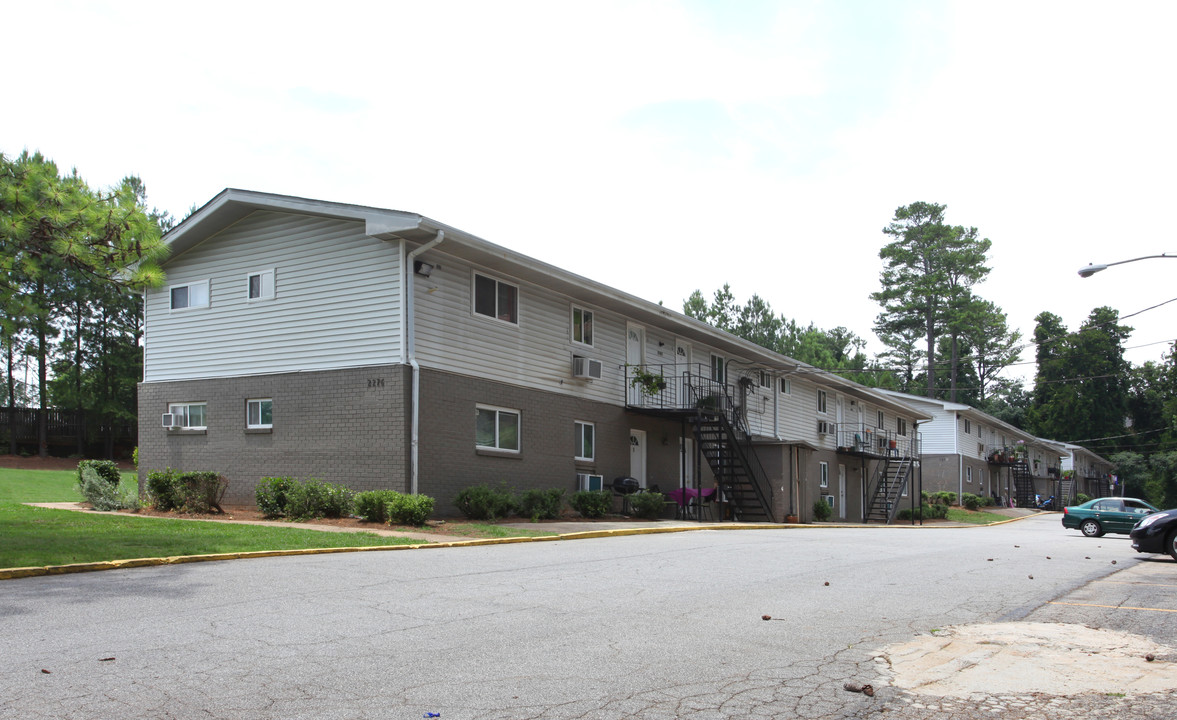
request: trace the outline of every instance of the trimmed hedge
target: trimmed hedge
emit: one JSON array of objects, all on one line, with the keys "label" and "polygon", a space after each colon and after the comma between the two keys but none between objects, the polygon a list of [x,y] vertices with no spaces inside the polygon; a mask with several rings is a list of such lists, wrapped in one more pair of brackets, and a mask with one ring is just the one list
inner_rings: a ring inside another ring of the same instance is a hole
[{"label": "trimmed hedge", "polygon": [[151,506],[160,511],[180,510],[185,512],[198,513],[224,512],[219,504],[228,486],[228,480],[216,472],[207,471],[197,472],[180,472],[169,468],[163,471],[155,471],[147,475],[147,492]]},{"label": "trimmed hedge", "polygon": [[642,492],[629,495],[629,503],[631,510],[635,516],[645,519],[660,519],[665,509],[666,496],[658,492]]},{"label": "trimmed hedge", "polygon": [[515,512],[517,505],[512,492],[504,484],[497,489],[482,484],[465,488],[458,493],[453,503],[468,519],[477,520],[492,520],[508,517]]},{"label": "trimmed hedge", "polygon": [[580,491],[573,494],[568,504],[584,518],[600,518],[605,516],[612,507],[612,492],[608,490],[598,490],[596,491]]},{"label": "trimmed hedge", "polygon": [[550,488],[544,490],[538,489],[526,490],[517,502],[518,511],[521,516],[528,517],[534,522],[543,519],[555,519],[559,517],[563,504],[564,489]]}]

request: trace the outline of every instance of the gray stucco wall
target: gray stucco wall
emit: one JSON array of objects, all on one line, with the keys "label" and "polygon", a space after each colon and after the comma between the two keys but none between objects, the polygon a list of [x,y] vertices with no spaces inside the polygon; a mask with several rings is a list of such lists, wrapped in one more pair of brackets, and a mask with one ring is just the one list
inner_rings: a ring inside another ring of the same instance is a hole
[{"label": "gray stucco wall", "polygon": [[[147,472],[171,467],[183,471],[212,470],[221,472],[230,480],[225,503],[253,505],[257,480],[270,476],[312,477],[345,485],[357,491],[376,489],[406,490],[409,473],[409,425],[408,420],[409,368],[401,364],[354,369],[139,384],[139,440],[141,488]],[[207,402],[207,431],[179,431],[162,429],[160,419],[172,402]],[[271,431],[246,430],[246,399],[273,398],[273,427]]]}]

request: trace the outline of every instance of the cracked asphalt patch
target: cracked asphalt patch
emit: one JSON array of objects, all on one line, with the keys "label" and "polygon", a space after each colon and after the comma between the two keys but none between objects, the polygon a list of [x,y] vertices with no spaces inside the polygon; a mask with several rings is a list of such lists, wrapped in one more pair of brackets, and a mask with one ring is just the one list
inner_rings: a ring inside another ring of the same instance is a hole
[{"label": "cracked asphalt patch", "polygon": [[[894,676],[894,686],[922,694],[966,698],[977,693],[1022,694],[1045,693],[1064,695],[1087,693],[1145,693],[1166,691],[1177,686],[1177,664],[1164,659],[1174,657],[1174,649],[1130,633],[1063,623],[1014,622],[967,625],[947,628],[909,642],[892,645],[884,652]],[[1147,661],[1148,654],[1158,659]]]}]

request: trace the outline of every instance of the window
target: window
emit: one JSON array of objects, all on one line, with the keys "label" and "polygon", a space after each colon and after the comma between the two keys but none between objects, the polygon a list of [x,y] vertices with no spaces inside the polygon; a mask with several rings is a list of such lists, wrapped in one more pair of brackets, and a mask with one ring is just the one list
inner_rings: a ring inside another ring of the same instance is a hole
[{"label": "window", "polygon": [[817,390],[817,408],[819,413],[827,413],[827,395],[825,390]]},{"label": "window", "polygon": [[474,281],[474,313],[518,325],[518,287],[479,274],[475,274]]},{"label": "window", "polygon": [[829,484],[829,472],[828,463],[822,460],[819,464],[819,488],[828,488]]},{"label": "window", "polygon": [[209,303],[209,280],[203,280],[183,285],[175,285],[170,287],[170,306],[172,310],[188,308],[207,307]]},{"label": "window", "polygon": [[725,359],[721,356],[715,355],[711,355],[711,380],[715,382],[722,383],[726,383],[726,366]]},{"label": "window", "polygon": [[595,457],[595,426],[591,423],[576,421],[575,426],[576,441],[575,460],[593,461]]},{"label": "window", "polygon": [[972,467],[966,467],[966,482],[970,485],[973,481],[973,476]]},{"label": "window", "polygon": [[760,387],[767,388],[771,387],[771,379],[769,373],[765,370],[757,370],[758,386]]},{"label": "window", "polygon": [[907,436],[907,426],[905,418],[897,418],[897,434],[901,436]]},{"label": "window", "polygon": [[780,378],[780,392],[783,394],[792,394],[791,385],[791,379],[787,378]]},{"label": "window", "polygon": [[971,424],[969,418],[964,418],[963,420],[964,432],[966,435],[971,433]]},{"label": "window", "polygon": [[168,412],[172,414],[175,426],[184,429],[206,429],[206,403],[184,403],[180,404],[169,404]]},{"label": "window", "polygon": [[885,418],[884,411],[881,410],[877,411],[876,424],[876,429],[884,429],[884,422]]},{"label": "window", "polygon": [[518,452],[520,448],[520,411],[486,406],[476,406],[476,447]]},{"label": "window", "polygon": [[572,341],[590,346],[593,346],[593,312],[588,310],[573,306],[572,311]]},{"label": "window", "polygon": [[247,400],[247,428],[272,428],[272,399],[267,398],[265,399],[253,399]]},{"label": "window", "polygon": [[275,292],[274,278],[275,276],[274,270],[267,270],[249,274],[247,277],[247,300],[254,300],[273,299]]},{"label": "window", "polygon": [[978,443],[977,448],[978,446],[978,457],[984,457],[984,444],[982,443]]}]

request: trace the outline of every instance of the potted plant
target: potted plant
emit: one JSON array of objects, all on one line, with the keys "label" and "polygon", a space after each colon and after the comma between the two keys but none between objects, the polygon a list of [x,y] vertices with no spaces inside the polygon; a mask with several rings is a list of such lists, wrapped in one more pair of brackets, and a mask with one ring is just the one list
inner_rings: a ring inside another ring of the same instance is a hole
[{"label": "potted plant", "polygon": [[644,394],[648,396],[654,396],[666,388],[667,384],[664,376],[660,373],[654,373],[641,366],[635,366],[633,372],[631,382],[631,386],[637,388]]}]

